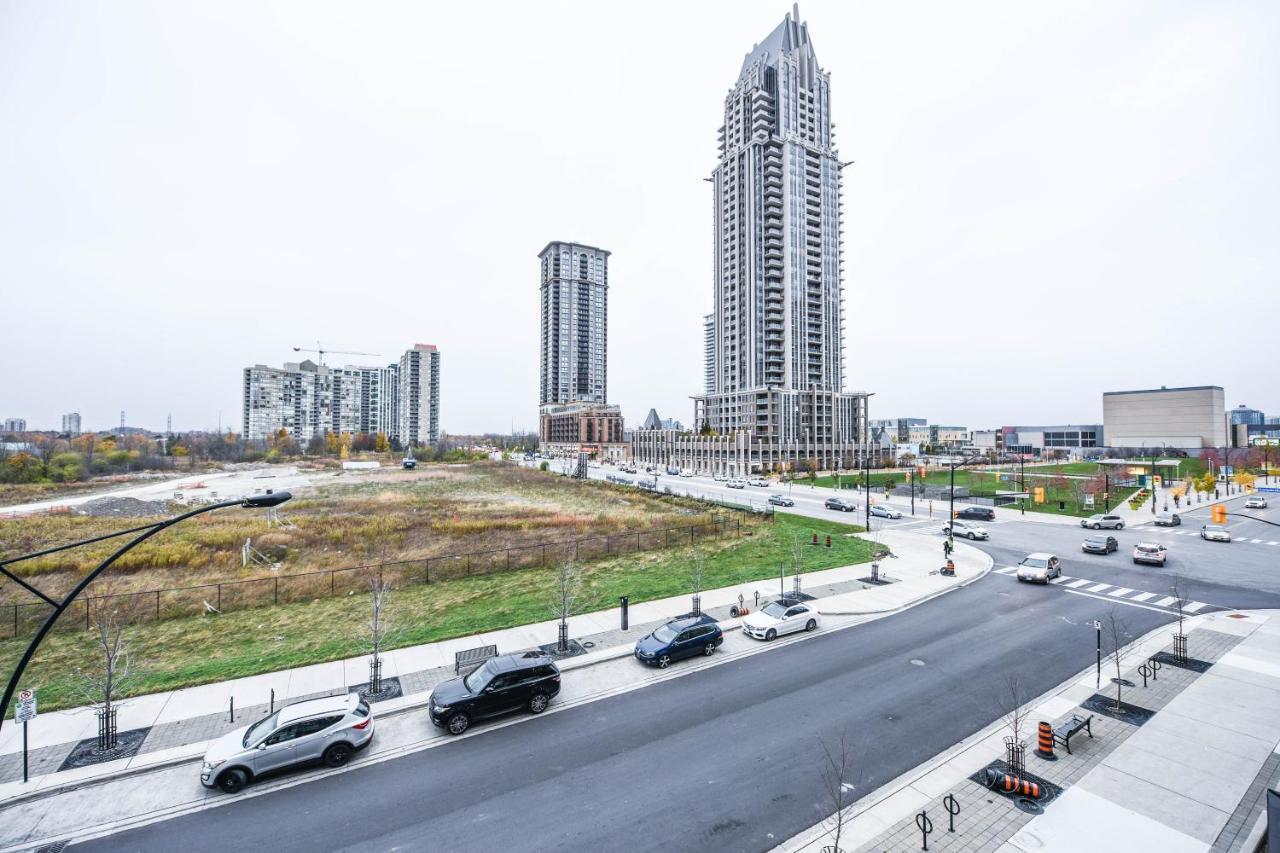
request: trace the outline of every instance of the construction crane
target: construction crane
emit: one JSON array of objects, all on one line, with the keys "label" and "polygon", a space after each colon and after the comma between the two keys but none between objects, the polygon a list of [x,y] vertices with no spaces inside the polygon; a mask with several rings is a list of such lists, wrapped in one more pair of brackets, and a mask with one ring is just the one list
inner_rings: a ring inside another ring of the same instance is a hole
[{"label": "construction crane", "polygon": [[317,348],[313,349],[293,346],[293,351],[298,352],[305,352],[318,354],[320,366],[324,366],[324,357],[326,353],[331,354],[361,355],[376,356],[376,353],[352,351],[326,350],[322,347],[321,343],[317,340]]}]

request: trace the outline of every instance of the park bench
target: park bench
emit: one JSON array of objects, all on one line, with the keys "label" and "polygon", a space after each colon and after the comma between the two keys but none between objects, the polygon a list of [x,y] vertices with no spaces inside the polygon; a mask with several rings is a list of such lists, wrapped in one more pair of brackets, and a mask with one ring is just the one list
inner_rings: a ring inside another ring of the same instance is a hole
[{"label": "park bench", "polygon": [[1085,717],[1073,714],[1070,720],[1056,726],[1053,731],[1053,738],[1055,742],[1064,746],[1069,754],[1071,754],[1070,741],[1071,737],[1084,729],[1092,739],[1091,724],[1092,714]]},{"label": "park bench", "polygon": [[[489,659],[497,656],[497,645],[488,645],[459,651],[455,653],[455,674],[459,675],[468,674]],[[465,666],[466,673],[462,672]]]}]

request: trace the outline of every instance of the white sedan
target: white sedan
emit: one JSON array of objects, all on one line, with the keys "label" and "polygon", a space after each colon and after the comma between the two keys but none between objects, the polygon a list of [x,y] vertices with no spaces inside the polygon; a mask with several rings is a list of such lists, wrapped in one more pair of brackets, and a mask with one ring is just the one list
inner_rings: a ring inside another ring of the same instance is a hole
[{"label": "white sedan", "polygon": [[794,603],[789,605],[779,602],[770,602],[759,611],[746,617],[743,623],[743,633],[757,639],[772,640],[781,635],[802,631],[814,631],[818,626],[817,611],[805,603]]},{"label": "white sedan", "polygon": [[754,478],[748,480],[748,485],[755,487],[767,487],[771,484],[768,480],[761,478]]},{"label": "white sedan", "polygon": [[902,519],[902,513],[883,504],[875,504],[870,507],[870,515],[877,517],[891,519]]}]

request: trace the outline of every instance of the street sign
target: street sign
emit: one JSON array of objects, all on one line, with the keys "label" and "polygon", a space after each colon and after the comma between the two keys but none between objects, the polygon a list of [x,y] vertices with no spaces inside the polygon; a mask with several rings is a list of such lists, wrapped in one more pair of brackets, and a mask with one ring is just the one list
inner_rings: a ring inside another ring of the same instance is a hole
[{"label": "street sign", "polygon": [[1223,473],[1227,476],[1231,476],[1234,472],[1234,466],[1227,465],[1222,468]]},{"label": "street sign", "polygon": [[1256,491],[1267,492],[1280,492],[1280,487],[1276,487],[1258,486]]},{"label": "street sign", "polygon": [[34,719],[37,715],[37,700],[34,690],[23,690],[18,693],[15,715],[15,721],[24,723]]}]

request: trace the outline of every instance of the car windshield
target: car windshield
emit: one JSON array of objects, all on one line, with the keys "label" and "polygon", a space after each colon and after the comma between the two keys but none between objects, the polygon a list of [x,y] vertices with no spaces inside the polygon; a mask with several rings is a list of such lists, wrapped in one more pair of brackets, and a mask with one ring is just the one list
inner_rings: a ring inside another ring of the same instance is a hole
[{"label": "car windshield", "polygon": [[1091,537],[1086,540],[1087,544],[1095,546],[1100,546],[1106,544],[1106,539],[1099,537]]},{"label": "car windshield", "polygon": [[1027,557],[1021,563],[1021,565],[1032,568],[1047,568],[1047,559]]},{"label": "car windshield", "polygon": [[248,747],[250,743],[267,734],[275,729],[281,712],[277,712],[250,726],[247,730],[242,741],[242,746]]},{"label": "car windshield", "polygon": [[1145,553],[1153,553],[1159,551],[1161,546],[1150,544],[1139,544],[1136,549]]},{"label": "car windshield", "polygon": [[474,694],[479,693],[491,678],[492,673],[487,663],[474,670],[465,677],[463,681],[468,691]]},{"label": "car windshield", "polygon": [[1205,528],[1208,532],[1221,533],[1226,532],[1224,527],[1216,525],[1209,525]]},{"label": "car windshield", "polygon": [[663,625],[653,632],[654,639],[662,643],[669,643],[675,639],[677,632],[669,625]]},{"label": "car windshield", "polygon": [[763,613],[772,617],[780,619],[785,617],[787,608],[776,602],[771,602],[761,609]]}]

